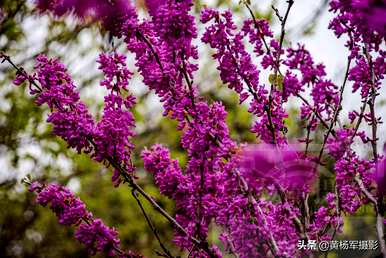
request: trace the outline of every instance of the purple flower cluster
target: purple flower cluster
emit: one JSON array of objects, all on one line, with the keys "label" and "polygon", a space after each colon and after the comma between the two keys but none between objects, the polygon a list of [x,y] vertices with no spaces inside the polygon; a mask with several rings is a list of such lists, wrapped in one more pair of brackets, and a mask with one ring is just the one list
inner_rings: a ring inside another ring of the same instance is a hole
[{"label": "purple flower cluster", "polygon": [[247,181],[251,188],[259,192],[261,191],[260,187],[267,188],[278,186],[282,187],[284,191],[290,191],[309,192],[314,177],[313,172],[314,165],[309,161],[302,159],[298,151],[292,146],[277,147],[265,144],[260,144],[256,146],[249,146],[243,150],[242,157],[240,164],[240,173]]},{"label": "purple flower cluster", "polygon": [[366,160],[360,159],[356,153],[350,148],[355,139],[355,133],[353,129],[341,129],[336,132],[336,136],[327,140],[327,149],[329,153],[336,161],[334,168],[336,175],[336,186],[338,190],[340,208],[345,212],[352,214],[356,212],[361,205],[365,204],[369,201],[367,196],[365,196],[358,184],[358,178],[363,182],[363,186],[370,190],[374,180],[374,175],[372,172],[374,169],[374,162]]},{"label": "purple flower cluster", "polygon": [[[187,128],[182,137],[182,146],[187,150],[189,159],[184,175],[181,171],[176,160],[171,160],[168,152],[165,148],[158,145],[153,146],[150,150],[143,150],[142,155],[146,169],[154,174],[156,183],[160,188],[161,192],[172,199],[176,200],[177,212],[176,219],[187,230],[190,235],[202,239],[206,239],[207,234],[210,221],[217,216],[217,211],[216,196],[222,191],[217,183],[225,166],[224,159],[229,153],[230,149],[234,147],[234,143],[229,138],[229,133],[224,120],[226,116],[224,109],[219,103],[215,103],[209,107],[204,103],[196,103],[196,112],[197,120],[193,121],[195,124]],[[188,237],[176,231],[175,243],[184,248],[191,248],[192,244]],[[214,144],[212,137],[222,139],[222,143],[219,145]],[[201,125],[196,121],[203,121]]]},{"label": "purple flower cluster", "polygon": [[191,80],[193,72],[197,70],[197,65],[190,63],[189,59],[198,59],[197,48],[191,44],[192,39],[196,37],[196,27],[191,25],[194,24],[194,17],[188,13],[192,5],[191,1],[186,0],[177,2],[171,1],[165,1],[157,4],[157,15],[153,16],[151,21],[146,20],[142,22],[132,19],[127,22],[124,27],[125,40],[129,51],[135,54],[136,58],[136,65],[143,78],[144,83],[157,94],[164,106],[164,115],[176,119],[179,123],[179,128],[182,129],[186,123],[185,118],[188,113],[194,115],[192,100],[196,99],[197,93],[196,86],[190,83],[189,87],[183,84],[184,80]]},{"label": "purple flower cluster", "polygon": [[195,47],[192,47],[191,43],[192,39],[197,37],[197,31],[196,26],[192,26],[194,23],[194,16],[188,13],[193,5],[192,0],[186,0],[176,1],[170,0],[168,1],[161,1],[157,10],[157,14],[152,17],[154,29],[157,33],[160,41],[162,41],[166,48],[170,50],[177,50],[188,57],[197,55],[197,51]]},{"label": "purple flower cluster", "polygon": [[82,219],[90,217],[92,215],[88,212],[87,212],[85,204],[78,198],[74,196],[72,192],[68,189],[59,185],[55,184],[51,184],[47,186],[44,186],[39,183],[35,182],[31,185],[30,190],[32,192],[36,192],[37,194],[36,202],[41,205],[45,206],[49,205],[50,208],[56,215],[60,224],[71,226],[80,224]]},{"label": "purple flower cluster", "polygon": [[[331,11],[337,13],[337,15],[330,24],[330,26],[335,32],[338,37],[345,33],[354,33],[361,37],[365,42],[370,43],[377,41],[381,41],[386,35],[386,26],[385,28],[386,21],[385,17],[386,11],[386,4],[384,0],[335,0],[330,3]],[[366,36],[371,36],[371,38],[366,38]]]},{"label": "purple flower cluster", "polygon": [[287,115],[285,111],[281,106],[283,94],[277,89],[273,88],[270,94],[264,85],[259,85],[259,72],[256,66],[252,61],[251,55],[247,52],[243,42],[244,38],[249,35],[249,40],[254,46],[254,50],[258,56],[263,55],[262,65],[265,69],[270,68],[275,70],[277,66],[273,56],[276,49],[278,52],[278,42],[272,39],[271,44],[273,51],[264,55],[262,39],[265,37],[272,37],[273,35],[265,21],[258,21],[256,26],[252,26],[254,21],[250,20],[245,21],[244,25],[240,33],[236,31],[237,27],[233,21],[232,15],[230,11],[226,11],[222,13],[211,9],[204,9],[201,15],[201,23],[212,23],[207,27],[202,39],[203,42],[208,44],[217,51],[213,56],[219,63],[218,69],[222,80],[231,89],[235,91],[240,95],[240,104],[249,98],[253,98],[250,104],[249,112],[260,118],[252,127],[252,132],[256,133],[262,140],[268,143],[277,143],[281,144],[285,143],[285,139],[284,132],[286,131],[283,120]]},{"label": "purple flower cluster", "polygon": [[[352,124],[356,124],[356,128],[364,120],[374,131],[382,121],[380,117],[376,117],[374,110],[375,102],[379,92],[383,80],[386,73],[386,65],[385,61],[386,53],[382,48],[386,34],[385,20],[386,8],[386,1],[344,0],[335,0],[330,2],[330,10],[336,14],[329,26],[339,38],[343,35],[347,36],[347,40],[346,45],[350,51],[349,60],[354,60],[353,64],[348,71],[348,80],[353,82],[352,93],[359,91],[361,96],[363,105],[360,110],[354,110],[349,113],[349,119]],[[376,168],[382,166],[382,162],[376,151],[376,141],[374,133],[370,136],[364,132],[358,132],[358,130],[343,130],[338,134],[339,142],[343,145],[334,147],[335,150],[340,149],[339,157],[344,153],[343,149],[348,147],[354,137],[360,137],[363,143],[371,143],[373,150],[373,161],[360,160],[355,153],[349,150],[346,155],[336,162],[335,168],[337,173],[337,182],[342,185],[345,200],[352,199],[355,204],[349,205],[348,209],[351,213],[358,208],[361,202],[360,192],[357,185],[353,184],[349,184],[348,179],[352,180],[356,176],[361,178],[366,189],[372,190],[371,183],[374,178],[378,180],[379,193],[383,193],[383,182],[379,181],[378,172]],[[370,178],[369,173],[364,173],[365,169],[371,169],[376,172],[375,177]],[[366,106],[369,106],[369,111],[366,111]]]},{"label": "purple flower cluster", "polygon": [[304,103],[301,108],[301,118],[308,120],[312,130],[315,130],[318,122],[314,117],[314,113],[316,112],[326,120],[331,120],[333,117],[334,111],[339,101],[338,87],[329,80],[325,78],[326,74],[324,64],[315,64],[309,52],[305,49],[304,45],[299,45],[295,48],[287,48],[287,58],[284,63],[292,72],[299,71],[301,75],[301,79],[299,81],[302,86],[296,85],[297,81],[292,77],[292,83],[297,90],[296,93],[299,93],[302,88],[309,85],[311,86],[311,92],[313,103],[312,105],[313,109],[308,105]]},{"label": "purple flower cluster", "polygon": [[[225,122],[226,114],[223,106],[219,103],[214,103],[210,105],[203,101],[197,99],[197,88],[192,81],[192,74],[198,67],[189,60],[197,58],[197,48],[190,43],[197,35],[193,16],[189,14],[192,1],[166,2],[157,6],[157,14],[152,16],[152,20],[139,23],[130,22],[126,24],[126,41],[128,49],[136,55],[137,66],[144,79],[144,83],[159,96],[164,105],[164,114],[178,121],[178,129],[184,129],[181,141],[183,148],[187,150],[189,160],[183,177],[177,165],[177,161],[171,161],[167,152],[161,146],[154,146],[149,150],[145,150],[142,154],[146,168],[153,173],[162,193],[176,200],[178,209],[176,216],[176,221],[186,229],[188,236],[177,230],[174,242],[181,247],[191,250],[194,246],[189,237],[195,237],[201,240],[207,237],[209,223],[215,215],[215,207],[212,198],[217,192],[216,186],[217,174],[221,174],[221,168],[224,164],[224,157],[229,155],[229,149],[236,145],[230,140],[228,129]],[[202,250],[195,248],[192,252],[194,255],[201,256],[205,254]],[[176,184],[179,182],[186,182],[186,184]]]},{"label": "purple flower cluster", "polygon": [[369,201],[362,191],[359,187],[357,182],[354,178],[360,178],[363,182],[364,187],[370,190],[372,185],[374,176],[372,172],[374,169],[374,163],[370,161],[360,159],[357,155],[353,153],[349,153],[344,157],[337,161],[335,165],[336,179],[337,188],[339,191],[339,196],[342,210],[352,215],[362,204],[366,204]]},{"label": "purple flower cluster", "polygon": [[378,192],[382,195],[386,195],[386,159],[385,157],[382,159],[380,159],[377,165],[375,177],[376,183],[377,181]]},{"label": "purple flower cluster", "polygon": [[81,243],[85,245],[90,255],[94,255],[98,252],[105,252],[108,257],[130,257],[120,250],[120,242],[117,231],[115,229],[107,227],[100,219],[95,219],[91,213],[87,211],[85,204],[68,189],[57,184],[42,185],[41,183],[33,182],[28,190],[37,194],[36,202],[43,206],[49,206],[52,211],[56,214],[60,224],[71,226],[77,226],[75,236]]},{"label": "purple flower cluster", "polygon": [[[300,232],[296,229],[295,220],[301,214],[299,210],[292,201],[284,202],[275,202],[266,200],[263,198],[255,199],[252,195],[246,196],[237,189],[241,188],[236,186],[232,190],[224,189],[227,193],[226,198],[219,199],[219,214],[215,222],[225,228],[220,236],[220,240],[225,244],[226,251],[236,254],[241,257],[266,257],[270,253],[282,257],[294,257],[301,254],[296,249],[296,245],[297,241],[300,237]],[[229,179],[224,187],[229,187]]]},{"label": "purple flower cluster", "polygon": [[120,242],[117,231],[108,227],[99,219],[95,219],[88,223],[82,223],[76,231],[75,236],[79,242],[85,245],[91,255],[95,255],[98,252],[107,252],[108,256],[112,257],[116,256],[116,250],[119,248]]},{"label": "purple flower cluster", "polygon": [[386,2],[382,0],[378,1],[359,0],[355,1],[349,0],[335,0],[330,2],[330,11],[337,13],[329,26],[335,33],[339,37],[345,34],[348,38],[346,45],[350,51],[349,58],[355,60],[355,66],[350,69],[348,79],[354,82],[353,87],[353,92],[360,90],[362,98],[365,99],[374,90],[378,90],[386,72],[386,68],[385,61],[386,53],[381,46],[384,42],[386,35],[386,27],[385,23],[386,9]]},{"label": "purple flower cluster", "polygon": [[102,23],[104,27],[115,35],[119,35],[121,29],[119,29],[128,18],[136,15],[135,10],[129,0],[116,0],[112,1],[106,0],[57,0],[53,1],[47,0],[36,0],[36,7],[42,12],[50,12],[57,16],[62,16],[70,14],[74,14],[78,18],[82,20],[91,19]]},{"label": "purple flower cluster", "polygon": [[332,240],[332,234],[325,231],[330,228],[328,227],[333,227],[333,232],[338,232],[339,234],[342,230],[343,223],[342,218],[338,216],[336,206],[334,202],[335,197],[333,193],[328,193],[326,198],[328,203],[329,203],[328,207],[321,206],[314,214],[314,219],[312,223],[309,227],[309,237],[312,239],[322,240],[327,241]]},{"label": "purple flower cluster", "polygon": [[153,145],[150,149],[146,149],[142,151],[141,156],[144,162],[144,166],[146,170],[154,174],[156,185],[160,188],[160,192],[164,195],[168,197],[177,201],[177,207],[178,205],[178,201],[186,195],[188,187],[188,180],[186,176],[182,172],[177,160],[172,160],[169,153],[168,149],[160,145]]},{"label": "purple flower cluster", "polygon": [[240,94],[240,102],[243,102],[249,95],[247,90],[244,90],[243,83],[245,80],[249,87],[255,91],[258,89],[259,79],[259,73],[256,67],[252,63],[251,56],[246,52],[243,42],[242,44],[243,34],[235,34],[236,26],[233,21],[231,12],[226,10],[223,14],[211,9],[205,9],[201,15],[201,22],[208,23],[212,20],[214,20],[215,24],[210,25],[206,30],[202,38],[202,42],[209,44],[212,48],[216,49],[216,53],[212,57],[218,60],[219,65],[217,69],[220,71],[220,76],[223,82],[228,85],[229,88]]},{"label": "purple flower cluster", "polygon": [[38,105],[47,104],[52,111],[47,120],[54,125],[53,133],[64,139],[68,144],[79,152],[83,150],[87,152],[91,151],[91,146],[87,138],[92,137],[94,126],[94,122],[92,117],[84,103],[79,100],[79,93],[75,90],[75,86],[65,67],[56,59],[50,59],[41,55],[36,60],[35,70],[38,72],[34,76],[40,85],[41,91],[34,90],[30,92],[37,95],[36,102]]},{"label": "purple flower cluster", "polygon": [[327,147],[329,154],[330,155],[337,160],[341,159],[346,153],[349,149],[353,141],[353,139],[354,131],[349,129],[341,129],[336,132],[336,133],[335,137],[330,137],[327,141]]},{"label": "purple flower cluster", "polygon": [[[128,94],[128,84],[132,74],[128,69],[125,62],[127,57],[117,53],[108,54],[101,54],[98,61],[105,77],[101,82],[101,85],[111,92],[105,97],[105,105],[102,118],[99,122],[95,123],[85,104],[80,101],[79,94],[75,89],[75,86],[65,67],[56,59],[49,59],[44,56],[38,56],[35,68],[37,72],[32,78],[39,82],[39,89],[31,88],[31,93],[37,95],[36,102],[39,106],[46,103],[52,111],[49,115],[47,121],[54,125],[53,133],[64,139],[68,144],[79,152],[83,151],[90,154],[94,159],[99,162],[105,161],[109,163],[113,162],[118,164],[130,173],[135,170],[129,157],[134,147],[130,140],[135,134],[133,130],[135,123],[133,116],[130,110],[135,104],[135,99],[132,95]],[[114,185],[119,185],[120,181],[120,174],[117,169],[113,176]],[[21,81],[29,79],[24,75],[17,78],[16,85],[20,85]]]},{"label": "purple flower cluster", "polygon": [[167,1],[164,0],[145,0],[145,3],[149,13],[152,16],[156,16],[159,8],[161,6]]},{"label": "purple flower cluster", "polygon": [[[105,105],[102,118],[96,125],[93,134],[93,142],[95,145],[94,158],[98,161],[106,161],[111,162],[111,160],[125,168],[127,172],[133,172],[134,168],[131,162],[131,153],[135,146],[130,142],[130,138],[136,134],[132,130],[135,126],[134,118],[130,110],[135,104],[135,97],[129,94],[125,98],[123,93],[128,91],[128,84],[132,74],[126,67],[126,56],[116,53],[108,55],[101,53],[98,63],[100,64],[99,68],[105,73],[105,79],[101,81],[101,86],[105,87],[111,92],[105,98]],[[119,171],[116,170],[113,177],[114,184],[117,186],[120,182]]]}]

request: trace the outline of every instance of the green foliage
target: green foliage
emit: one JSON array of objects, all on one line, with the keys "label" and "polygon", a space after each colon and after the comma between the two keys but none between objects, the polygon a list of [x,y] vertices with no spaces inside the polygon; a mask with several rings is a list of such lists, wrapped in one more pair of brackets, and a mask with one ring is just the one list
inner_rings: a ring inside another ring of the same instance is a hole
[{"label": "green foliage", "polygon": [[278,90],[283,91],[283,81],[284,77],[282,75],[278,74],[270,74],[269,77],[269,82],[270,84],[275,86]]}]

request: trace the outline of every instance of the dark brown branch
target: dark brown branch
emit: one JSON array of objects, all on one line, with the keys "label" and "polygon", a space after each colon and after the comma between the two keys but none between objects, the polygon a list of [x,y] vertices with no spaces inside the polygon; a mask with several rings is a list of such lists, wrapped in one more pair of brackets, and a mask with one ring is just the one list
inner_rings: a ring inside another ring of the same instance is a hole
[{"label": "dark brown branch", "polygon": [[136,36],[138,39],[139,40],[143,40],[145,43],[149,48],[160,68],[163,73],[163,66],[161,61],[157,53],[153,47],[150,41],[142,34],[140,30],[137,29],[136,32]]},{"label": "dark brown branch", "polygon": [[175,258],[165,246],[162,242],[160,238],[157,230],[154,226],[146,212],[140,200],[139,199],[135,190],[132,190],[132,196],[134,197],[138,204],[143,215],[144,216],[147,223],[152,231],[158,242],[160,246],[165,253],[164,257]]},{"label": "dark brown branch", "polygon": [[[375,163],[377,165],[379,159],[377,149],[377,140],[378,142],[377,133],[377,128],[378,122],[375,113],[375,103],[377,94],[377,90],[375,82],[374,65],[371,57],[368,50],[367,45],[364,49],[364,53],[367,59],[370,68],[371,74],[371,98],[368,104],[370,109],[371,121],[372,136],[371,143],[373,154],[373,159]],[[377,200],[374,205],[377,217],[376,226],[377,234],[380,246],[381,252],[385,258],[386,258],[386,246],[384,232],[384,216],[385,208],[383,204],[383,198],[384,198],[383,194],[379,191]],[[378,168],[376,165],[376,172]]]},{"label": "dark brown branch", "polygon": [[[238,171],[235,171],[236,175],[241,183],[240,188],[243,192],[247,193],[248,197],[248,204],[253,222],[253,224],[256,224],[255,211],[254,206],[256,205],[261,216],[264,222],[265,223],[262,224],[267,225],[266,219],[264,214],[257,202],[255,198],[249,189],[247,182],[245,180]],[[271,232],[268,229],[270,242],[266,242],[271,251],[274,257],[275,257],[279,250],[278,247],[277,243]]]},{"label": "dark brown branch", "polygon": [[260,37],[263,42],[264,45],[268,54],[271,55],[271,52],[269,47],[266,41],[264,36],[262,35],[261,34],[261,28],[258,23],[256,18],[252,10],[249,5],[250,4],[245,3],[246,6],[254,22],[255,27],[259,32]]},{"label": "dark brown branch", "polygon": [[351,66],[351,58],[348,58],[348,60],[344,79],[343,83],[340,89],[339,101],[335,109],[334,115],[327,132],[324,138],[318,157],[318,161],[317,161],[315,170],[316,170],[318,165],[321,161],[328,138],[332,132],[333,128],[338,120],[339,114],[342,109],[342,107],[343,95],[348,78],[350,66]]}]

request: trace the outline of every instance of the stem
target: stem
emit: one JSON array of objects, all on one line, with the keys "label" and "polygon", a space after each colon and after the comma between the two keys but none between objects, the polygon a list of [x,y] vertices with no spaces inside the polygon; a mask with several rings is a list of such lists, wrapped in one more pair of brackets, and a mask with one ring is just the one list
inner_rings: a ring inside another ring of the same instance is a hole
[{"label": "stem", "polygon": [[351,143],[352,141],[357,133],[357,132],[359,129],[360,125],[362,122],[364,117],[364,113],[367,105],[368,97],[367,95],[364,101],[363,99],[363,104],[361,108],[358,120],[354,130],[354,134],[352,136],[350,140]]},{"label": "stem", "polygon": [[[242,184],[243,185],[240,185],[241,190],[245,191],[247,193],[248,197],[248,201],[251,215],[253,218],[253,224],[256,224],[255,217],[255,213],[254,206],[256,205],[265,225],[267,225],[267,222],[264,214],[253,195],[249,190],[248,184],[238,171],[236,171],[236,174],[239,180]],[[267,244],[271,251],[273,256],[277,258],[278,248],[276,241],[273,236],[270,230],[268,230],[270,243],[267,243]]]},{"label": "stem", "polygon": [[275,78],[274,82],[271,86],[271,90],[270,97],[272,92],[273,86],[274,83],[276,87],[278,71],[280,70],[280,61],[281,53],[283,45],[285,34],[286,34],[285,27],[289,14],[290,10],[294,3],[294,0],[287,0],[288,5],[287,8],[284,18],[280,16],[279,12],[273,5],[272,7],[280,21],[281,21],[281,32],[279,42],[279,48],[276,57],[276,62],[275,60],[276,65],[274,71],[274,78]]},{"label": "stem", "polygon": [[[285,34],[285,27],[289,14],[290,10],[294,3],[294,0],[287,0],[288,5],[287,8],[284,18],[281,18],[278,12],[277,12],[276,13],[278,17],[281,22],[281,32],[279,44],[279,48],[278,53],[276,59],[275,78],[275,82],[276,80],[277,72],[278,72],[280,64],[279,65],[281,54],[281,52],[284,40]],[[276,12],[277,10],[278,9],[276,9],[273,7]]]},{"label": "stem", "polygon": [[[375,102],[377,94],[377,90],[374,79],[374,68],[371,56],[370,55],[366,46],[364,49],[364,53],[368,61],[370,67],[372,87],[371,88],[371,98],[368,104],[370,109],[371,119],[372,136],[371,143],[376,172],[377,172],[378,155],[377,148],[377,140],[378,142],[377,133],[377,126],[378,122],[375,113]],[[380,248],[384,258],[386,258],[386,245],[384,237],[384,213],[383,198],[383,194],[379,192],[378,197],[374,204],[375,209],[376,213],[376,221],[377,219],[376,225],[377,235],[380,243]]]},{"label": "stem", "polygon": [[[307,131],[306,138],[305,143],[306,141],[306,147],[304,153],[305,157],[306,156],[308,155],[309,147],[310,142],[311,144],[310,136],[311,130],[311,126],[309,123],[306,127]],[[313,121],[314,117],[311,117],[311,121]]]},{"label": "stem", "polygon": [[[321,123],[325,128],[326,129],[330,128],[329,127],[317,110],[316,108],[312,108],[311,104],[301,95],[299,93],[295,95],[300,98],[303,102],[313,110],[313,112],[318,119],[319,119]],[[331,133],[334,137],[335,135],[335,131],[333,130],[332,129]]]},{"label": "stem", "polygon": [[[333,118],[329,126],[326,134],[323,141],[322,146],[319,152],[318,158],[315,164],[314,169],[314,173],[317,171],[318,167],[321,162],[324,151],[328,138],[330,134],[333,134],[333,129],[338,119],[340,111],[342,110],[342,106],[343,96],[344,90],[347,83],[349,71],[351,64],[351,58],[348,58],[345,75],[344,80],[340,89],[339,101],[335,109]],[[305,228],[310,222],[310,214],[308,201],[309,197],[309,194],[305,194],[303,201],[305,213]]]},{"label": "stem", "polygon": [[41,92],[42,90],[40,86],[35,82],[33,78],[29,76],[27,72],[22,68],[17,66],[10,58],[9,56],[2,52],[0,52],[0,59],[2,59],[1,63],[5,62],[6,60],[17,72],[18,73],[24,75],[32,85],[33,85]]},{"label": "stem", "polygon": [[[336,215],[338,217],[340,217],[341,213],[340,204],[340,200],[339,196],[338,189],[336,182],[334,187],[335,191],[334,190],[335,194]],[[333,240],[335,237],[337,231],[340,226],[340,223],[339,219],[335,228],[334,226],[334,229],[331,240]]]},{"label": "stem", "polygon": [[380,246],[381,252],[384,258],[386,257],[386,250],[384,236],[384,218],[381,213],[380,210],[381,209],[378,202],[377,198],[368,191],[365,186],[362,180],[361,179],[359,174],[357,174],[354,179],[357,183],[361,190],[364,194],[374,205],[375,210],[376,214],[376,226],[377,236]]},{"label": "stem", "polygon": [[215,257],[215,256],[209,248],[209,244],[205,241],[201,241],[194,237],[189,234],[171,215],[167,212],[141,187],[134,181],[133,177],[128,174],[121,166],[114,162],[115,161],[111,159],[107,160],[112,164],[114,168],[118,169],[118,170],[124,178],[131,188],[139,192],[153,207],[156,211],[157,211],[164,217],[182,233],[187,236],[189,237],[193,244],[207,252],[210,257]]},{"label": "stem", "polygon": [[163,73],[163,70],[164,72],[162,63],[158,55],[154,49],[150,41],[142,34],[140,30],[137,29],[136,31],[136,35],[139,40],[143,40],[149,48],[160,68]]},{"label": "stem", "polygon": [[165,247],[160,238],[157,230],[153,225],[142,204],[137,195],[136,191],[134,190],[132,190],[132,196],[134,197],[138,204],[144,216],[146,221],[156,238],[160,246],[163,250],[164,251],[166,256],[164,257],[174,258],[174,257],[166,247]]},{"label": "stem", "polygon": [[338,120],[339,114],[342,109],[343,94],[348,79],[349,71],[351,64],[351,58],[348,58],[344,80],[342,85],[340,89],[340,93],[339,100],[338,104],[335,109],[334,115],[327,132],[324,138],[322,146],[318,156],[318,161],[316,164],[315,171],[317,168],[318,164],[320,164],[325,147],[326,144],[329,136],[332,132],[333,128]]},{"label": "stem", "polygon": [[[290,10],[294,3],[294,0],[287,0],[288,6],[285,14],[284,19],[280,16],[277,10],[273,6],[271,7],[275,10],[278,17],[281,22],[281,31],[279,43],[279,47],[276,58],[274,72],[274,80],[272,84],[271,83],[271,88],[268,100],[268,111],[267,109],[268,118],[270,126],[273,126],[272,119],[272,110],[271,108],[273,99],[272,95],[274,90],[274,86],[277,86],[277,76],[280,69],[280,60],[283,43],[285,35],[285,27],[289,14]],[[273,141],[275,145],[277,144],[276,139],[274,128],[272,128]]]},{"label": "stem", "polygon": [[[243,80],[246,84],[248,88],[248,90],[253,97],[256,102],[260,102],[261,101],[256,93],[253,89],[253,87],[250,82],[241,71],[238,65],[238,63],[236,58],[232,53],[231,56],[233,60],[236,67],[236,70],[238,74]],[[277,145],[276,144],[276,137],[274,127],[272,120],[272,115],[270,111],[271,101],[269,101],[269,107],[265,108],[264,110],[267,114],[269,124],[267,126],[270,131],[272,135],[273,140],[273,144]],[[226,46],[230,54],[232,52],[229,46],[230,46],[230,43],[228,39],[228,45]]]},{"label": "stem", "polygon": [[188,236],[194,245],[208,253],[209,256],[214,258],[215,256],[209,248],[209,244],[205,241],[201,241],[194,237],[189,234],[176,220],[157,203],[145,190],[134,181],[133,177],[118,164],[110,157],[107,159],[113,167],[117,169],[124,178],[131,188],[141,194],[153,207],[157,211],[164,217],[182,233],[187,236]]},{"label": "stem", "polygon": [[[246,6],[254,22],[255,28],[259,31],[261,31],[261,29],[253,12],[249,5],[250,4],[245,3]],[[271,52],[269,47],[265,39],[264,35],[260,35],[261,40],[262,40],[267,52],[267,54],[271,55]]]}]

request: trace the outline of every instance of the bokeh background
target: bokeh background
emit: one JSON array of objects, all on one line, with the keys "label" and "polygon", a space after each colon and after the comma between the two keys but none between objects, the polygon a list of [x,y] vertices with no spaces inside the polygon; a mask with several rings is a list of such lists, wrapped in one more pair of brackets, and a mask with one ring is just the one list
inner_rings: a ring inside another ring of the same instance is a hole
[{"label": "bokeh background", "polygon": [[[18,89],[11,85],[15,72],[4,64],[0,64],[0,257],[87,257],[86,251],[73,237],[73,229],[59,225],[51,210],[34,205],[33,196],[20,181],[26,176],[49,182],[57,182],[67,186],[78,194],[96,216],[101,218],[109,225],[117,228],[124,248],[137,251],[148,257],[156,257],[154,250],[159,249],[158,244],[145,222],[135,201],[130,195],[130,189],[125,187],[113,188],[111,182],[111,171],[92,161],[87,155],[78,154],[67,148],[65,143],[51,133],[51,126],[46,123],[47,110],[34,104],[25,85]],[[97,69],[96,61],[99,51],[110,51],[113,46],[125,53],[125,45],[119,40],[110,41],[109,35],[96,24],[79,24],[70,17],[58,20],[46,15],[42,16],[36,12],[32,1],[18,0],[0,0],[0,50],[11,56],[16,63],[31,71],[34,58],[40,53],[59,58],[66,64],[77,85],[83,99],[97,118],[101,113],[104,90],[98,86],[101,74]],[[296,0],[288,21],[286,45],[304,43],[317,61],[325,64],[329,75],[336,84],[341,84],[344,75],[346,50],[344,46],[344,39],[336,39],[332,32],[327,29],[330,18],[327,0]],[[163,117],[159,100],[141,83],[141,77],[136,73],[129,87],[139,99],[135,111],[137,137],[134,141],[136,147],[134,157],[140,184],[173,214],[173,202],[161,196],[154,184],[151,176],[145,173],[139,155],[142,149],[155,143],[161,143],[170,147],[173,158],[177,158],[181,164],[185,164],[185,155],[179,144],[180,132],[176,130],[176,123]],[[240,142],[256,143],[255,136],[248,131],[253,120],[246,106],[239,106],[237,96],[220,83],[215,63],[211,59],[211,50],[198,41],[200,57],[200,69],[194,77],[204,97],[223,101],[229,114],[227,121],[233,138]],[[375,239],[371,209],[365,206],[355,216],[345,219],[345,230],[340,239]],[[204,5],[232,10],[239,24],[248,15],[247,10],[236,0],[196,0],[194,10],[198,22],[200,10]],[[279,25],[270,5],[274,5],[282,11],[285,7],[285,0],[252,0],[251,5],[257,17],[268,19],[277,33]],[[295,139],[302,135],[302,123],[299,119],[298,110],[299,103],[292,101],[288,107],[290,116],[287,122],[290,138]],[[167,222],[144,205],[166,242],[171,242],[173,232]],[[359,104],[359,96],[346,92],[342,115],[343,123],[349,109]],[[333,179],[328,171],[319,182],[320,197],[331,188]],[[347,253],[330,253],[327,257],[373,257],[371,252],[358,256]],[[384,117],[385,111],[384,93],[377,106],[379,116]],[[142,1],[137,0],[136,4],[141,15],[146,16],[146,9]],[[380,127],[380,146],[385,142],[385,124]],[[210,241],[218,243],[215,227],[211,232]],[[366,156],[369,150],[363,146],[356,146]],[[134,72],[133,58],[129,55],[128,63]],[[175,252],[179,251],[171,244],[167,244]],[[199,33],[203,32],[203,27],[199,25]]]}]

